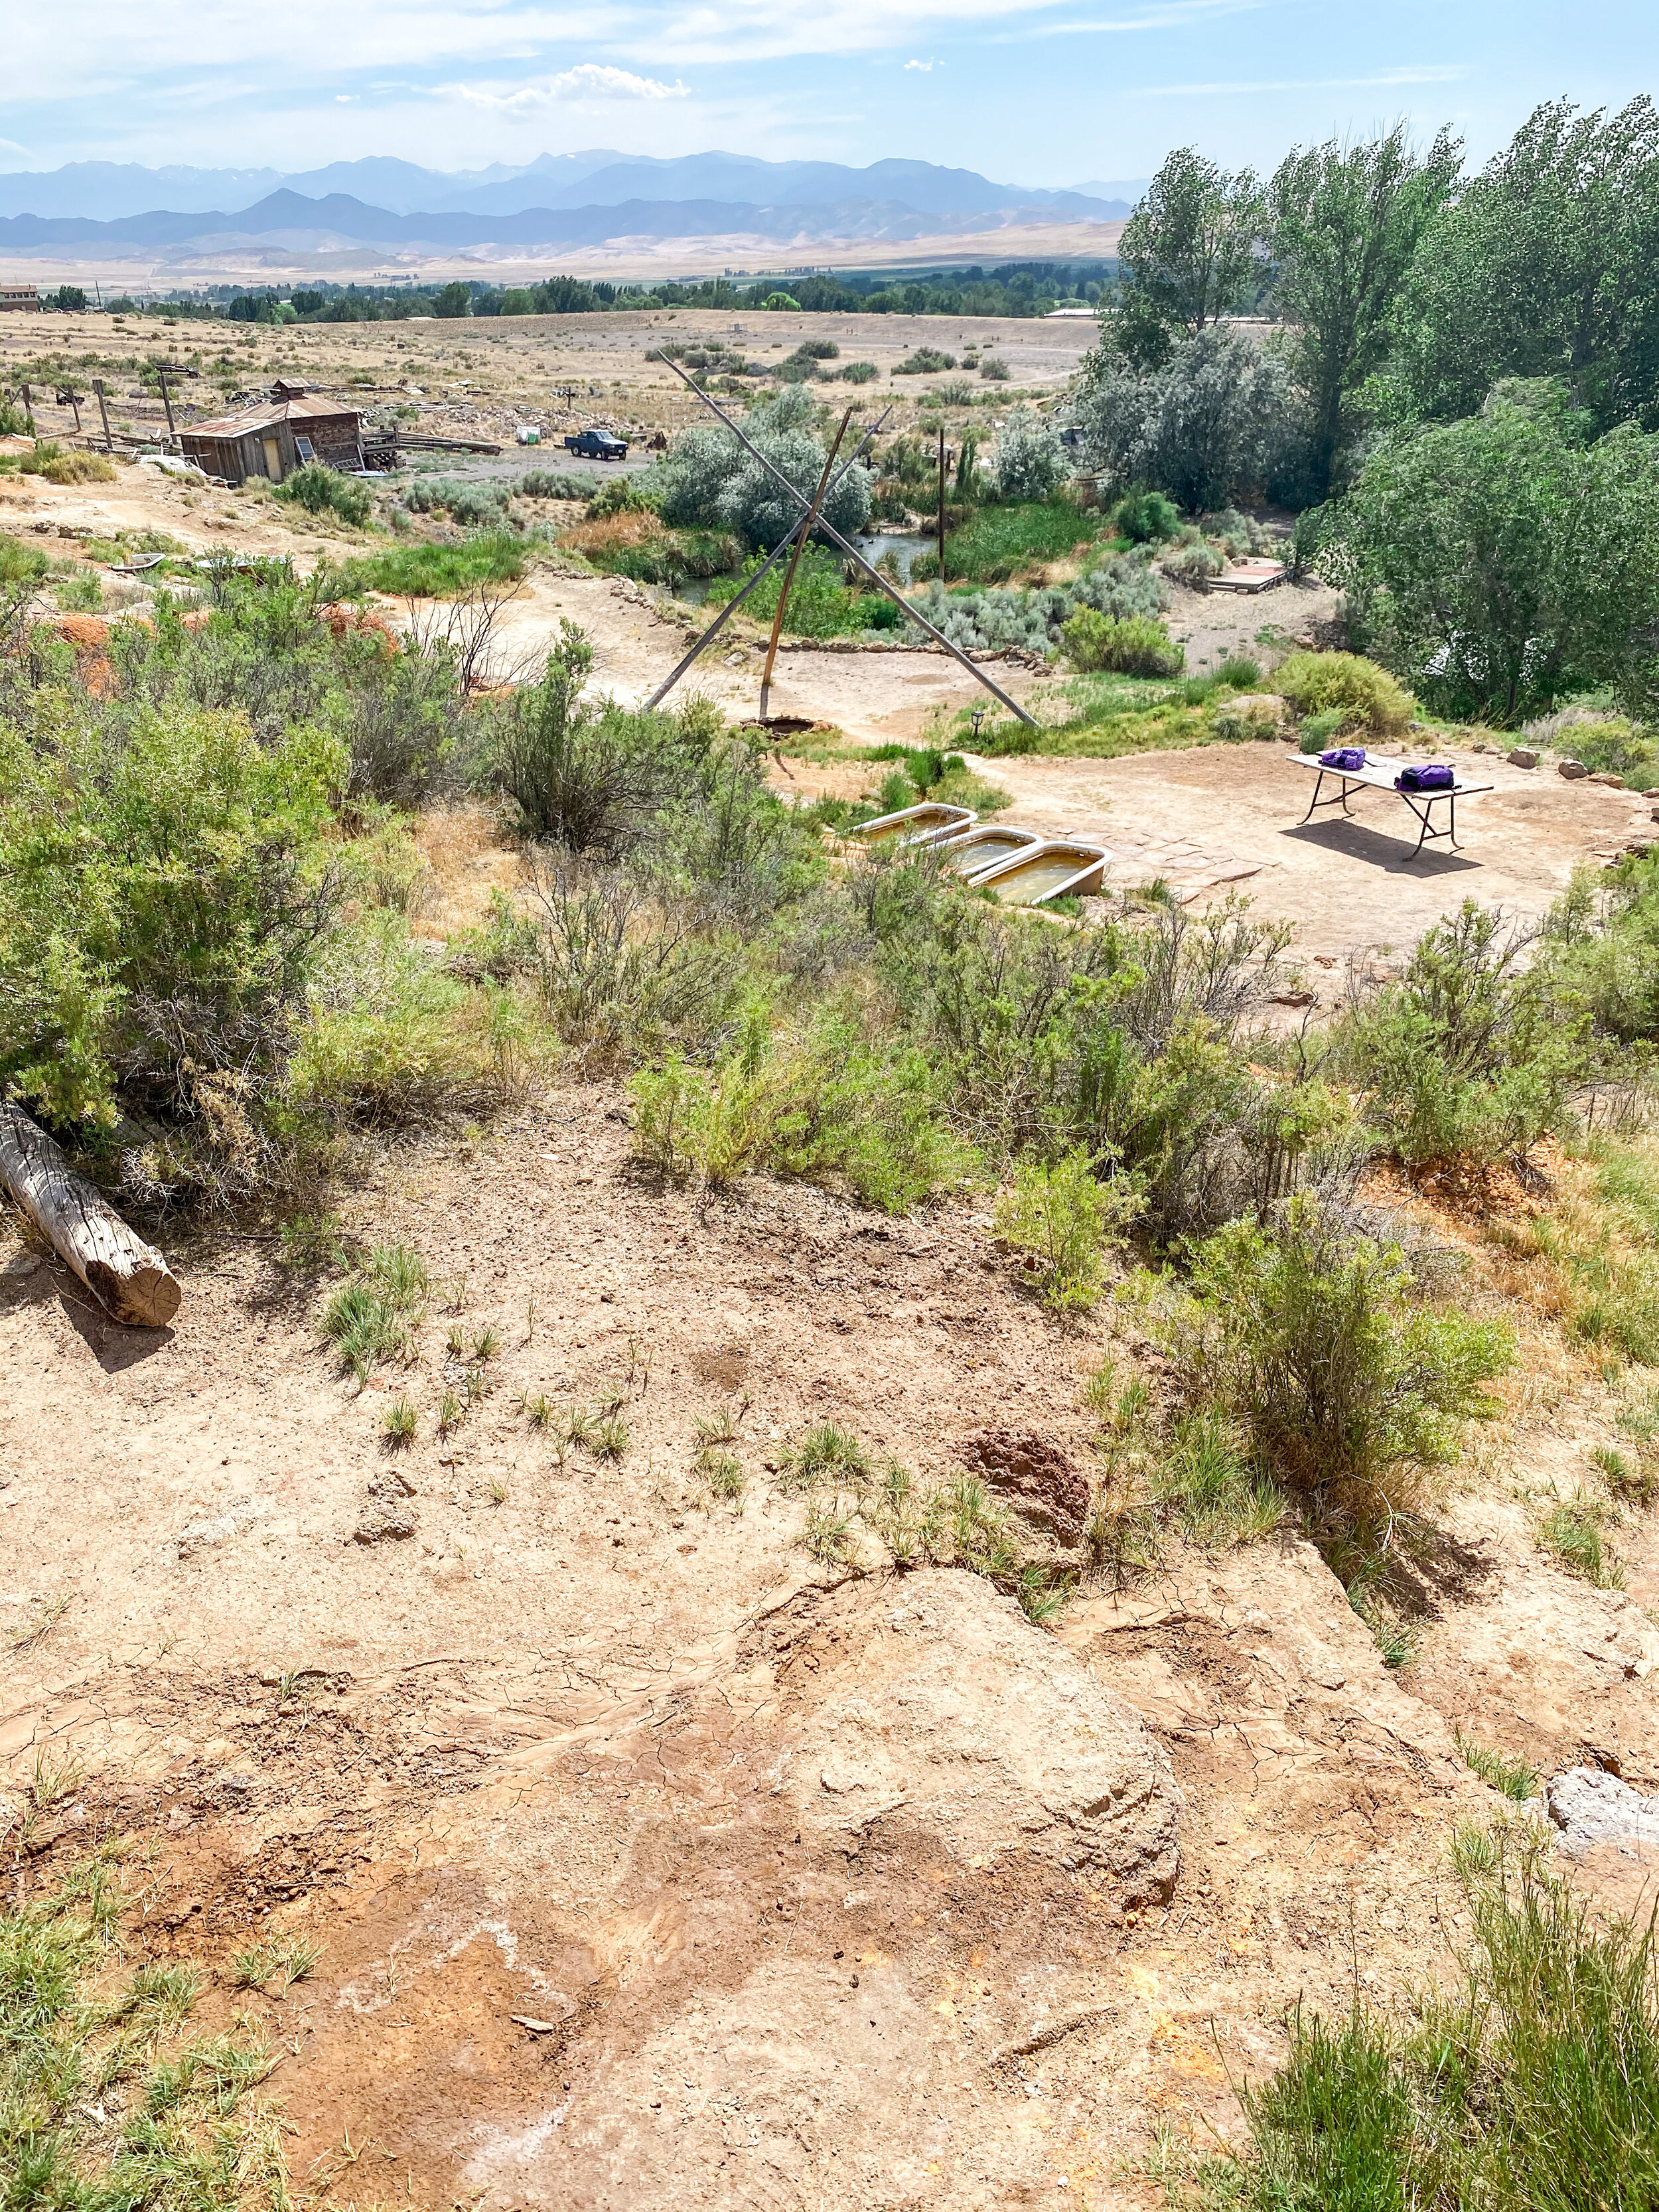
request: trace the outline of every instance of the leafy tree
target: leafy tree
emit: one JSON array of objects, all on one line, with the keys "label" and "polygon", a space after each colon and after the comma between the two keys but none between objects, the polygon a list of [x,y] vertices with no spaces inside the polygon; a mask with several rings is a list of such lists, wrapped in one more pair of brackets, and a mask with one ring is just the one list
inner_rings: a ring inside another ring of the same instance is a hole
[{"label": "leafy tree", "polygon": [[451,319],[465,318],[471,313],[471,300],[470,288],[465,283],[457,280],[444,285],[434,296],[431,313],[437,318]]},{"label": "leafy tree", "polygon": [[1162,368],[1142,373],[1102,349],[1091,356],[1073,412],[1083,462],[1119,488],[1149,487],[1168,493],[1189,512],[1212,512],[1264,483],[1299,446],[1303,436],[1299,400],[1283,359],[1232,333],[1211,328],[1176,346]]},{"label": "leafy tree", "polygon": [[[661,466],[663,519],[672,526],[738,531],[750,544],[771,548],[787,536],[799,520],[800,510],[763,466],[722,428],[697,426],[681,434]],[[788,386],[775,401],[750,411],[744,429],[771,463],[811,499],[822,471],[825,452],[812,427],[813,406],[803,386]],[[826,520],[845,536],[862,528],[871,509],[871,477],[862,464],[855,464],[830,490],[822,510]]]},{"label": "leafy tree", "polygon": [[65,283],[58,288],[52,298],[52,304],[61,312],[82,312],[88,305],[87,295],[82,289]]},{"label": "leafy tree", "polygon": [[993,469],[1000,496],[1008,501],[1048,500],[1066,471],[1066,457],[1054,422],[1022,406],[1012,410],[999,435],[993,456]]},{"label": "leafy tree", "polygon": [[1100,309],[1103,346],[1144,370],[1164,366],[1182,338],[1195,336],[1240,304],[1256,268],[1262,217],[1261,187],[1252,171],[1228,173],[1188,148],[1170,154],[1121,234],[1120,244],[1121,290]]},{"label": "leafy tree", "polygon": [[1455,185],[1462,146],[1443,130],[1422,158],[1412,153],[1402,123],[1378,138],[1340,149],[1335,142],[1290,153],[1270,180],[1267,194],[1268,238],[1277,271],[1274,302],[1293,331],[1290,356],[1309,399],[1311,419],[1310,493],[1316,500],[1328,496],[1338,453],[1355,428],[1356,396],[1386,357],[1392,313],[1425,229]]},{"label": "leafy tree", "polygon": [[1659,614],[1659,442],[1626,425],[1593,444],[1558,381],[1500,384],[1476,416],[1389,438],[1369,456],[1349,495],[1331,508],[1322,573],[1347,592],[1356,641],[1449,713],[1510,725],[1565,693],[1612,682],[1634,689],[1651,679],[1651,626]]},{"label": "leafy tree", "polygon": [[1659,424],[1659,115],[1645,95],[1615,114],[1579,112],[1566,100],[1540,106],[1510,145],[1430,228],[1402,303],[1399,367],[1392,398],[1398,414],[1444,419],[1473,411],[1495,377],[1562,375],[1599,430],[1633,418],[1649,428]]}]

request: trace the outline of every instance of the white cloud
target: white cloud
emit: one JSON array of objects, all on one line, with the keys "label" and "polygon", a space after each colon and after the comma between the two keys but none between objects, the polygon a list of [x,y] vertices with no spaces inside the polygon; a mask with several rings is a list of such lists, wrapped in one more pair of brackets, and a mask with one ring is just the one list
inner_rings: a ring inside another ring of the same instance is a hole
[{"label": "white cloud", "polygon": [[942,64],[937,63],[933,58],[927,60],[913,59],[907,60],[903,64],[905,70],[915,70],[925,73],[931,72],[936,66],[942,67]]},{"label": "white cloud", "polygon": [[556,105],[575,102],[657,101],[687,98],[688,88],[678,82],[671,84],[610,65],[582,63],[540,83],[529,83],[506,92],[456,83],[438,88],[438,91],[504,114],[523,116]]}]

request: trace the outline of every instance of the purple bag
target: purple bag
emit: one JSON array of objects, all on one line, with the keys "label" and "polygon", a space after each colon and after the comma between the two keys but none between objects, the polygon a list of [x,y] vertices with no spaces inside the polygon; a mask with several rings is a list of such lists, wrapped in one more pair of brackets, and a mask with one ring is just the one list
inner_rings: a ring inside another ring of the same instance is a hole
[{"label": "purple bag", "polygon": [[1351,772],[1364,767],[1367,755],[1363,748],[1349,747],[1337,747],[1323,752],[1319,756],[1319,764],[1322,768]]},{"label": "purple bag", "polygon": [[1430,763],[1404,769],[1395,779],[1395,787],[1402,791],[1424,793],[1451,790],[1455,786],[1455,770],[1447,764]]}]

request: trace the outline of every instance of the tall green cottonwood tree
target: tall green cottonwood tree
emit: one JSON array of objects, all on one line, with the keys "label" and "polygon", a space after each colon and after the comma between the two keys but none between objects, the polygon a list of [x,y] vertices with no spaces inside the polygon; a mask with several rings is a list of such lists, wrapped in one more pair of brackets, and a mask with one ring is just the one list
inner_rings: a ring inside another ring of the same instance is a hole
[{"label": "tall green cottonwood tree", "polygon": [[1565,376],[1577,404],[1589,410],[1598,430],[1629,420],[1659,428],[1659,115],[1645,95],[1615,113],[1580,113],[1565,100],[1540,106],[1510,145],[1432,223],[1403,297],[1393,405],[1399,417],[1451,419],[1479,407],[1492,381],[1505,376]]},{"label": "tall green cottonwood tree", "polygon": [[1412,150],[1401,123],[1382,137],[1344,148],[1334,142],[1289,154],[1269,182],[1266,196],[1268,248],[1277,270],[1273,301],[1291,331],[1291,362],[1308,400],[1311,444],[1310,492],[1316,501],[1328,496],[1340,451],[1358,424],[1358,394],[1388,354],[1394,310],[1425,232],[1455,186],[1462,144],[1443,131],[1420,158]]},{"label": "tall green cottonwood tree", "polygon": [[1350,493],[1332,508],[1321,572],[1347,593],[1355,641],[1448,713],[1510,726],[1575,690],[1616,683],[1635,701],[1650,691],[1659,605],[1659,442],[1627,424],[1586,443],[1587,417],[1572,410],[1564,385],[1549,380],[1498,385],[1479,415],[1393,436],[1368,458]]},{"label": "tall green cottonwood tree", "polygon": [[1142,370],[1163,367],[1180,341],[1198,335],[1212,322],[1237,307],[1257,270],[1263,210],[1259,180],[1249,169],[1231,175],[1188,148],[1170,154],[1122,233],[1118,252],[1123,279],[1119,293],[1102,309],[1103,346]]}]

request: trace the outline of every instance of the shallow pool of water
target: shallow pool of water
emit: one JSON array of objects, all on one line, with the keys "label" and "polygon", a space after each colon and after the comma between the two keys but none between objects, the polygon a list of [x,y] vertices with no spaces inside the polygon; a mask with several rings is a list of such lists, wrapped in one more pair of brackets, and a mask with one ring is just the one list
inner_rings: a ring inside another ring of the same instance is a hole
[{"label": "shallow pool of water", "polygon": [[1057,891],[1087,865],[1083,856],[1062,854],[1038,858],[1024,866],[1015,867],[987,885],[1000,901],[1012,903],[1033,903]]}]

